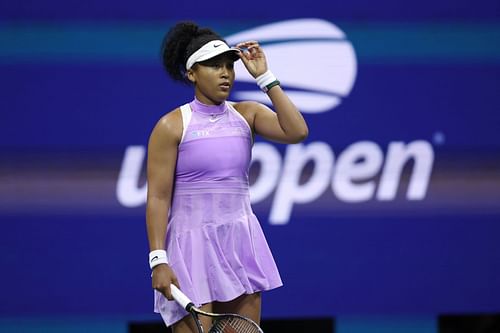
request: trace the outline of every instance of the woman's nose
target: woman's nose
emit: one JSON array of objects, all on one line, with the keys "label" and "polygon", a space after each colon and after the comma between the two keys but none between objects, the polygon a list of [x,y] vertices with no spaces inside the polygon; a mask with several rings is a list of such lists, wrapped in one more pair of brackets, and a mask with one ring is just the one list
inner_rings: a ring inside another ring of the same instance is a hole
[{"label": "woman's nose", "polygon": [[224,65],[222,66],[221,67],[221,76],[226,77],[224,78],[229,77],[229,72],[230,74],[231,69],[229,65]]},{"label": "woman's nose", "polygon": [[221,77],[228,77],[228,72],[229,74],[228,68],[226,66],[222,66],[221,69]]}]

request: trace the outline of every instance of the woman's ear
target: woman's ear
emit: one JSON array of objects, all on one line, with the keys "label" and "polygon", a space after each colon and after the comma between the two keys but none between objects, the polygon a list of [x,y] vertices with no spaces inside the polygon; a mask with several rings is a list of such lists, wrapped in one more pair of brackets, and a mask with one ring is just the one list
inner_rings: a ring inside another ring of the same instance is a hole
[{"label": "woman's ear", "polygon": [[186,72],[186,76],[190,82],[194,84],[196,82],[194,73],[192,69],[190,69]]}]

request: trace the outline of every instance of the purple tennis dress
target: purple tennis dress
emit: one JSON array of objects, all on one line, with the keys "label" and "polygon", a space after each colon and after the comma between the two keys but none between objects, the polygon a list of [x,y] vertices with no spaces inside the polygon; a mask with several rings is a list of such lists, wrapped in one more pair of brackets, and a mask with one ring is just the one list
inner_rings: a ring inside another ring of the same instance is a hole
[{"label": "purple tennis dress", "polygon": [[[175,175],[175,184],[167,231],[166,248],[170,264],[178,279],[182,291],[198,306],[215,301],[230,301],[245,293],[250,294],[279,287],[282,283],[278,270],[259,223],[250,206],[248,172],[251,159],[252,135],[250,127],[244,118],[227,102],[217,105],[206,105],[196,100],[181,107],[183,122],[183,134],[178,149],[178,157]],[[168,326],[183,318],[188,313],[174,301],[169,301],[159,292],[155,290],[155,312],[161,313],[163,319]]]}]

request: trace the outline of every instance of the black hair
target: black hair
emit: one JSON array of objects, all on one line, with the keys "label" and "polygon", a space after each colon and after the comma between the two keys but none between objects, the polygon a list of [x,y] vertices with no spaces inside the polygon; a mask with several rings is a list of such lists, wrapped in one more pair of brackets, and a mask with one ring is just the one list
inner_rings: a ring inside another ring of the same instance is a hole
[{"label": "black hair", "polygon": [[186,77],[186,63],[188,58],[196,51],[205,44],[213,40],[223,40],[221,36],[209,28],[200,28],[196,23],[188,21],[178,22],[178,23],[170,29],[164,37],[161,47],[161,52],[164,69],[172,79],[188,83],[190,82]]}]

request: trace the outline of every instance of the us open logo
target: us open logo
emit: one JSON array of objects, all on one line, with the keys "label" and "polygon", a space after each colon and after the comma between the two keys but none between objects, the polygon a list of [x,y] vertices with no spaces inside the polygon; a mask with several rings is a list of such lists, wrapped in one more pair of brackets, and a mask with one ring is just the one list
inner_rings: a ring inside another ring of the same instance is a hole
[{"label": "us open logo", "polygon": [[[264,48],[269,67],[278,78],[288,95],[300,110],[305,113],[319,113],[332,110],[341,103],[343,98],[349,95],[355,81],[357,70],[357,64],[355,52],[353,47],[342,30],[330,22],[319,19],[296,19],[268,24],[228,36],[226,40],[231,46],[243,40],[257,40]],[[252,83],[250,90],[235,90],[232,97],[238,100],[253,100],[270,105],[270,99],[255,88],[255,79],[250,76],[240,60],[235,65],[236,81]]]},{"label": "us open logo", "polygon": [[[256,181],[249,187],[252,205],[271,198],[268,220],[271,225],[288,225],[296,205],[311,205],[312,210],[325,209],[324,214],[332,215],[332,205],[322,206],[315,204],[325,192],[331,191],[336,201],[336,211],[343,205],[348,213],[357,210],[348,206],[368,202],[373,214],[384,207],[375,202],[395,202],[402,180],[403,170],[410,165],[404,201],[420,201],[426,198],[434,163],[434,149],[430,142],[423,140],[415,140],[410,142],[392,141],[385,148],[373,141],[366,140],[351,143],[341,151],[334,152],[329,142],[317,141],[286,146],[285,152],[281,153],[274,144],[266,142],[255,142],[252,151],[252,163],[260,163],[260,171]],[[278,22],[250,29],[227,37],[226,41],[232,45],[245,40],[258,40],[264,47],[269,67],[281,82],[287,93],[302,113],[320,113],[333,110],[350,94],[356,78],[357,62],[354,50],[344,33],[332,23],[319,19],[297,19]],[[116,193],[118,201],[125,207],[136,207],[146,203],[147,185],[138,186],[146,153],[146,146],[127,146],[118,179]],[[241,84],[233,92],[232,99],[257,101],[269,105],[270,99],[256,87],[254,80],[240,61],[235,64],[236,79]],[[313,163],[314,167],[312,173],[306,182],[301,181],[306,165]],[[409,215],[414,213],[408,208]]]}]

